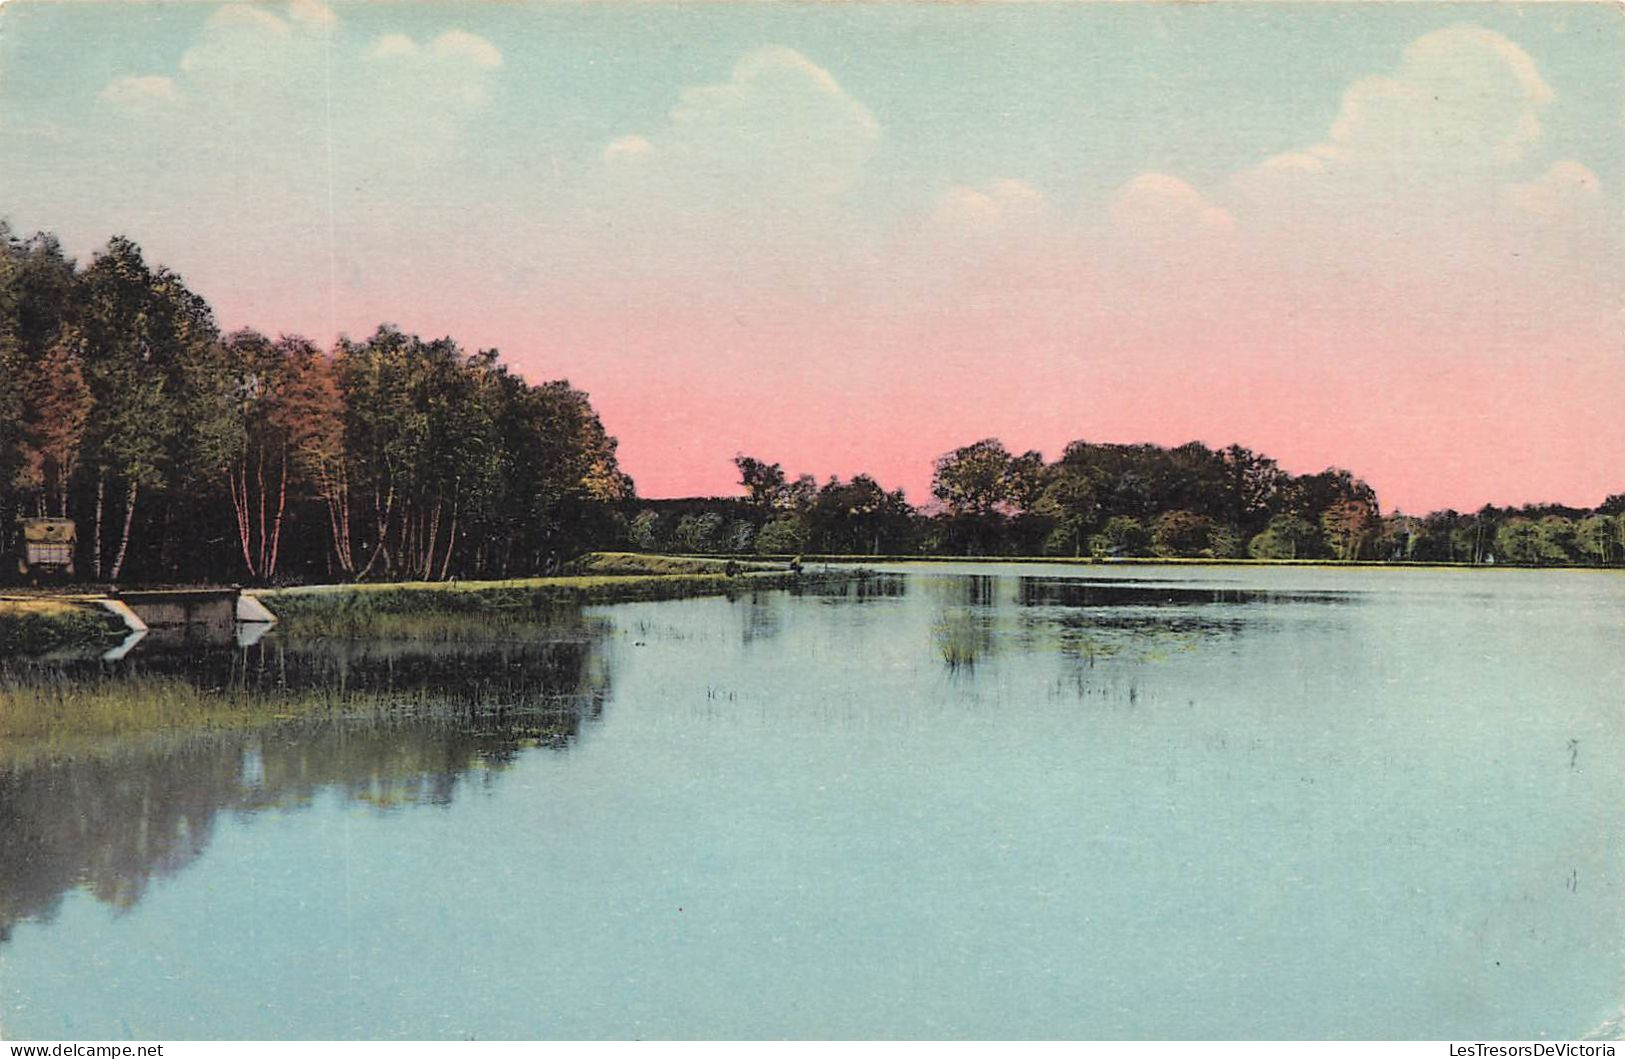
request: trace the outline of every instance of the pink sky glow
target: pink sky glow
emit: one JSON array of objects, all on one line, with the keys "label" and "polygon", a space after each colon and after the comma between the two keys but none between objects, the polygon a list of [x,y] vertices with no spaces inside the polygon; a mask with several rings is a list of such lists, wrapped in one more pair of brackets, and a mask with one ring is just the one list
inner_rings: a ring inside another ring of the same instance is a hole
[{"label": "pink sky glow", "polygon": [[[971,5],[873,5],[861,13],[891,53],[834,47],[820,6],[743,5],[707,13],[735,36],[669,48],[659,19],[687,17],[673,5],[625,13],[647,54],[623,71],[616,36],[572,30],[574,5],[354,6],[245,7],[156,6],[134,30],[168,33],[92,75],[76,97],[47,57],[13,44],[6,128],[18,148],[0,160],[14,227],[56,229],[80,255],[121,231],[211,300],[225,328],[363,338],[381,322],[490,349],[532,380],[565,378],[590,393],[644,497],[736,493],[736,452],[824,478],[865,472],[925,503],[935,457],[986,436],[1057,458],[1068,441],[1245,444],[1301,474],[1339,465],[1367,479],[1388,511],[1549,501],[1588,507],[1625,488],[1625,126],[1619,122],[1618,20],[1499,5],[1435,12],[1426,5],[1336,5],[1333,14],[1272,5],[1041,5],[1002,17]],[[968,50],[961,14],[1008,33],[1009,57]],[[67,18],[70,5],[19,5],[37,19]],[[907,30],[943,20],[938,37]]]}]

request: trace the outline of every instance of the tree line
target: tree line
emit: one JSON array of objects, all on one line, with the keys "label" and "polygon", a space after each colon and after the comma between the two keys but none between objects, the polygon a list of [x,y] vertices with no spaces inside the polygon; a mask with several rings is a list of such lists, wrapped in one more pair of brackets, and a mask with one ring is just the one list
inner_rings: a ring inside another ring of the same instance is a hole
[{"label": "tree line", "polygon": [[575,552],[625,535],[619,505],[635,494],[610,438],[585,394],[562,381],[531,384],[504,367],[494,349],[469,353],[448,337],[428,341],[385,324],[364,341],[341,339],[329,350],[296,335],[270,337],[248,329],[222,335],[209,305],[168,268],[148,265],[136,243],[117,237],[82,267],[48,233],[22,238],[0,225],[0,542],[13,551],[20,517],[68,517],[78,523],[78,570],[92,580],[344,580],[510,576],[545,571]]},{"label": "tree line", "polygon": [[953,450],[935,461],[931,505],[913,508],[900,490],[887,491],[867,474],[820,483],[809,474],[791,478],[780,465],[742,454],[736,458],[742,498],[644,503],[629,522],[630,543],[641,549],[708,553],[960,555],[1016,555],[1611,565],[1625,562],[1625,493],[1589,510],[1548,505],[1509,509],[1487,507],[1469,515],[1447,510],[1420,517],[1382,512],[1371,486],[1338,467],[1300,476],[1286,472],[1274,459],[1236,444],[1217,450],[1195,442],[1176,447],[1072,442],[1054,462],[1033,451],[1016,454],[991,437]]},{"label": "tree line", "polygon": [[171,270],[147,264],[134,242],[116,237],[82,267],[48,233],[19,238],[0,222],[0,547],[12,554],[23,516],[71,517],[78,525],[77,566],[96,581],[308,581],[503,577],[547,572],[584,550],[614,548],[696,553],[1129,556],[1610,565],[1625,562],[1625,493],[1588,510],[1557,506],[1383,515],[1371,487],[1345,469],[1291,475],[1272,458],[1241,446],[1072,443],[1054,461],[983,438],[936,459],[929,503],[918,507],[868,474],[819,481],[750,455],[737,456],[740,497],[641,501],[616,460],[616,447],[585,394],[561,380],[533,385],[505,368],[495,350],[467,351],[450,338],[427,340],[384,324],[363,341],[342,338],[327,350],[299,336],[220,331],[210,307]]}]

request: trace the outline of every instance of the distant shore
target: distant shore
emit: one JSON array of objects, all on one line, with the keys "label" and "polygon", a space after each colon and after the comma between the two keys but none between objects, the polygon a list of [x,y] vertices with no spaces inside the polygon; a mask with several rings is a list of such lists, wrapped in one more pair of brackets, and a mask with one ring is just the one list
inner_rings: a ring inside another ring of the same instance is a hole
[{"label": "distant shore", "polygon": [[[284,630],[300,636],[357,637],[413,633],[424,620],[477,616],[525,617],[554,607],[733,595],[742,592],[843,583],[870,575],[850,570],[796,572],[789,563],[754,558],[690,557],[628,553],[592,553],[570,564],[557,576],[485,581],[375,582],[255,589],[252,594],[271,609]],[[37,589],[0,594],[0,657],[111,647],[129,631],[100,605],[111,590],[50,591]]]},{"label": "distant shore", "polygon": [[[272,610],[288,633],[320,637],[362,637],[412,633],[423,620],[498,614],[511,619],[557,607],[734,595],[743,592],[834,584],[872,576],[865,568],[877,565],[1086,566],[1107,569],[1129,567],[1266,567],[1392,569],[1621,571],[1620,567],[1312,559],[905,555],[802,555],[743,556],[597,552],[568,563],[560,575],[488,581],[367,582],[256,589],[252,593]],[[128,631],[96,602],[108,596],[108,592],[31,590],[0,593],[0,657],[113,646]]]},{"label": "distant shore", "polygon": [[1359,568],[1397,569],[1518,570],[1579,570],[1625,572],[1625,568],[1616,565],[1588,564],[1474,563],[1466,562],[1390,560],[1341,560],[1324,558],[1286,559],[1134,556],[1130,557],[1061,556],[914,555],[806,555],[801,561],[811,564],[940,564],[1098,566],[1103,567],[1144,566],[1309,567],[1336,569]]}]

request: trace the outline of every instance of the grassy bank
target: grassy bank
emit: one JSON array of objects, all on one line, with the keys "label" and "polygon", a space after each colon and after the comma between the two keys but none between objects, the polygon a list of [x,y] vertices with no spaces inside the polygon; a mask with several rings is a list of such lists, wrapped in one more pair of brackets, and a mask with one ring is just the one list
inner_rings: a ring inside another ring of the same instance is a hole
[{"label": "grassy bank", "polygon": [[568,575],[610,577],[648,575],[722,574],[732,562],[737,572],[786,572],[788,558],[781,562],[745,557],[669,555],[628,552],[593,552],[568,564],[562,572]]},{"label": "grassy bank", "polygon": [[[417,582],[303,587],[261,592],[257,595],[279,617],[288,633],[311,636],[377,636],[432,618],[449,615],[485,615],[508,620],[570,606],[730,595],[757,590],[802,587],[849,581],[866,575],[851,571],[797,574],[775,567],[747,569],[732,577],[722,571],[727,560],[701,560],[612,554],[583,561],[590,569],[602,562],[618,572],[479,582]],[[672,572],[635,572],[637,566]]]},{"label": "grassy bank", "polygon": [[0,596],[0,655],[35,654],[63,648],[104,646],[117,643],[126,630],[114,617],[94,605],[78,599],[37,596]]}]

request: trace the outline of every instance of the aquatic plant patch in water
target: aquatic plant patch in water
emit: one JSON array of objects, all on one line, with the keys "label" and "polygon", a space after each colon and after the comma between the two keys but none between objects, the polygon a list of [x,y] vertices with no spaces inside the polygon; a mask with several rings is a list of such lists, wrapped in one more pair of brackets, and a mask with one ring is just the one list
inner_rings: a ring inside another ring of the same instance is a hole
[{"label": "aquatic plant patch in water", "polygon": [[114,664],[87,658],[14,659],[0,667],[0,759],[83,751],[99,740],[155,732],[200,732],[267,727],[281,723],[432,716],[472,718],[489,713],[514,721],[545,716],[601,699],[601,673],[592,663],[601,628],[578,621],[561,625],[532,625],[527,639],[516,629],[507,642],[410,642],[268,639],[248,648],[180,643],[135,654]]}]

